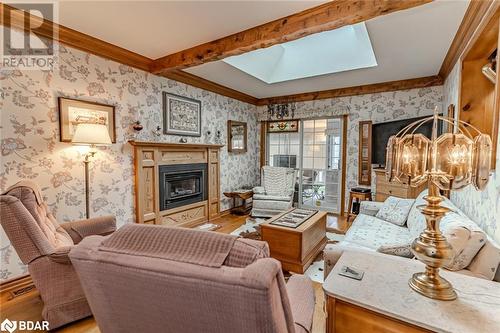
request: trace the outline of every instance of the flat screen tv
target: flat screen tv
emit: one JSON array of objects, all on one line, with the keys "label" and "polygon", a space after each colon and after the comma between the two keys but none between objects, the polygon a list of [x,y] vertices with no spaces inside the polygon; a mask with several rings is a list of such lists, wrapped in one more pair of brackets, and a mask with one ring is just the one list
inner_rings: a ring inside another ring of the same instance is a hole
[{"label": "flat screen tv", "polygon": [[297,162],[296,164],[297,160],[296,155],[273,155],[273,166],[277,167],[296,168]]},{"label": "flat screen tv", "polygon": [[[373,124],[372,127],[372,164],[377,164],[381,167],[385,166],[386,147],[389,137],[398,133],[402,129],[414,121],[428,117],[429,116],[421,117],[395,121]],[[432,131],[432,121],[429,121],[420,127],[416,132],[423,134],[429,138],[431,137]],[[438,126],[438,135],[441,135],[441,126]]]}]

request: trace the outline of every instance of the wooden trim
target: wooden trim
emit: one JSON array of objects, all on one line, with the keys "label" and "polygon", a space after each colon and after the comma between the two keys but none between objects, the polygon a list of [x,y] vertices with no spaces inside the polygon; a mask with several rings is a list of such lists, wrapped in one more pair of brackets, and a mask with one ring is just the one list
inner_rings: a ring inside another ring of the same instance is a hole
[{"label": "wooden trim", "polygon": [[320,91],[266,98],[259,99],[256,105],[264,105],[280,103],[284,103],[308,101],[334,98],[359,95],[378,93],[427,87],[443,85],[443,81],[441,77],[437,76],[429,76],[420,78],[394,81],[365,85],[342,88]]},{"label": "wooden trim", "polygon": [[[366,121],[359,121],[358,130],[359,139],[358,144],[358,184],[360,185],[371,186],[371,175],[372,169],[371,165],[372,161],[372,123],[371,119]],[[365,145],[363,138],[363,132],[362,128],[365,126],[368,126],[368,135],[366,145],[368,149],[367,153],[368,155],[367,172],[368,170],[368,178],[365,182],[362,178],[362,174],[363,168],[362,164],[363,156],[363,149]]]},{"label": "wooden trim", "polygon": [[[382,92],[417,88],[439,85],[443,85],[443,81],[439,76],[396,81],[314,92],[284,96],[271,97],[260,99],[219,84],[180,70],[172,70],[161,74],[161,76],[224,96],[254,105],[266,105],[279,102],[305,101]],[[41,31],[37,30],[37,34],[50,39],[56,40],[62,44],[126,65],[150,72],[154,60],[141,55],[77,31],[30,14],[28,14],[33,22],[43,22]],[[7,15],[7,11],[12,11],[13,7],[0,3],[0,9],[1,25],[25,31],[31,31],[29,27],[24,26],[24,14],[17,10],[13,11],[11,15]],[[426,1],[406,1],[410,4],[414,2],[430,2]],[[52,36],[52,31],[58,31],[57,36]],[[400,3],[405,1],[395,1]],[[361,3],[361,7],[366,6]],[[341,2],[349,2],[344,0]]]},{"label": "wooden trim", "polygon": [[[149,72],[154,59],[149,58],[91,36],[41,18],[37,16],[23,12],[5,4],[0,4],[0,16],[2,25],[19,30],[28,32],[32,32],[29,26],[24,26],[24,21],[25,15],[29,15],[31,26],[36,26],[43,21],[42,26],[35,31],[39,36],[58,41],[62,44],[94,55]],[[257,98],[194,75],[192,74],[180,71],[172,71],[161,75],[167,78],[238,100],[251,104],[256,105]],[[54,37],[53,31],[56,32]]]},{"label": "wooden trim", "polygon": [[15,298],[30,292],[36,290],[35,286],[30,275],[27,274],[5,282],[0,283],[0,301],[2,304]]},{"label": "wooden trim", "polygon": [[446,79],[461,55],[469,43],[480,23],[490,7],[495,1],[493,0],[471,0],[460,26],[447,53],[440,69],[439,74],[443,79]]},{"label": "wooden trim", "polygon": [[[315,100],[374,93],[409,89],[433,86],[443,84],[443,80],[438,76],[396,81],[336,89],[260,99],[219,84],[180,70],[172,70],[161,74],[161,76],[202,89],[209,91],[253,105],[267,105],[272,103]],[[42,30],[38,29],[37,34],[50,39],[56,40],[62,44],[126,65],[150,72],[154,60],[104,41],[33,15],[29,14],[32,22],[43,22]],[[24,14],[18,10],[13,11],[11,15],[7,15],[7,11],[12,11],[13,7],[0,3],[0,9],[1,25],[30,32],[30,27],[24,27]],[[395,9],[404,2],[409,9],[412,3],[425,3],[431,0],[419,1],[413,0],[411,1],[391,1],[391,6],[387,0],[381,7],[388,6]],[[356,9],[364,8],[372,2],[360,2],[361,4],[351,7]],[[341,2],[341,10],[345,10],[347,0],[338,0],[334,3]],[[58,31],[57,36],[52,36],[52,31]],[[322,6],[333,6],[329,3]]]},{"label": "wooden trim", "polygon": [[219,60],[251,51],[294,40],[316,33],[331,30],[372,19],[376,17],[426,4],[433,0],[408,0],[374,1],[335,0],[252,28],[203,44],[174,53],[155,60],[152,66],[152,72],[157,74],[175,69],[182,69],[213,61]]},{"label": "wooden trim", "polygon": [[348,122],[349,118],[347,114],[342,116],[343,121],[342,132],[342,165],[341,188],[341,206],[340,215],[345,217],[345,204],[346,188],[347,160],[346,162],[347,156],[347,140]]},{"label": "wooden trim", "polygon": [[[500,79],[497,74],[496,84],[493,84],[482,75],[481,69],[487,62],[492,53],[500,44],[500,1],[495,1],[487,10],[460,57],[460,69],[459,104],[457,107],[458,119],[472,125],[484,134],[490,135],[492,141],[491,170],[495,171],[496,165],[497,142],[498,136],[498,121],[500,117]],[[497,54],[497,63],[500,58],[500,54]]]},{"label": "wooden trim", "polygon": [[[66,27],[15,8],[5,4],[0,4],[0,14],[2,18],[2,25],[12,28],[28,32],[34,32],[31,27],[36,27],[36,34],[39,36],[59,41],[63,44],[104,58],[113,60],[126,65],[143,70],[148,71],[154,60],[115,45]],[[31,24],[25,24],[25,17],[29,17]]]},{"label": "wooden trim", "polygon": [[171,71],[160,74],[161,76],[196,87],[202,89],[217,93],[221,95],[239,100],[250,104],[257,105],[258,99],[254,97],[219,84],[202,78],[184,71],[178,70]]},{"label": "wooden trim", "polygon": [[266,152],[267,142],[267,122],[265,121],[261,121],[260,145],[260,166],[261,168],[266,165],[266,156],[267,150]]}]

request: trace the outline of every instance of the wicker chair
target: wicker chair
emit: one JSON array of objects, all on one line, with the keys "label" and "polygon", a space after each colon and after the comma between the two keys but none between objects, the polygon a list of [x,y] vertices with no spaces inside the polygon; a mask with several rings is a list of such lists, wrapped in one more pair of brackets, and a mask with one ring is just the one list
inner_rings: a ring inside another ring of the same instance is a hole
[{"label": "wicker chair", "polygon": [[289,168],[276,167],[268,166],[264,166],[261,171],[261,186],[253,188],[254,195],[253,198],[253,207],[251,215],[254,217],[271,217],[291,208],[293,204],[294,191],[297,175],[297,170]]}]

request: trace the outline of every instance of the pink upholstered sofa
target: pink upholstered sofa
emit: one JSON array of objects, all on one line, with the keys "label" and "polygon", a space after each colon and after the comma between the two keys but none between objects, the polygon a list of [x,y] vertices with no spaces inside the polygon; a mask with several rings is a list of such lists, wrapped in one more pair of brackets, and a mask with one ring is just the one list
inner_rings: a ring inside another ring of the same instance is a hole
[{"label": "pink upholstered sofa", "polygon": [[29,272],[44,304],[42,315],[49,323],[49,328],[53,329],[71,322],[92,315],[75,271],[69,259],[68,254],[72,247],[87,236],[96,234],[107,235],[115,230],[115,218],[111,216],[101,217],[85,220],[66,223],[59,225],[43,201],[41,192],[37,184],[30,181],[21,181],[7,190],[0,198],[0,221],[3,228],[20,258],[23,263],[28,265]]},{"label": "pink upholstered sofa", "polygon": [[105,333],[138,332],[181,332],[185,333],[234,332],[310,332],[314,308],[314,292],[310,280],[300,275],[293,275],[286,285],[279,261],[269,258],[268,243],[239,238],[231,235],[187,229],[135,224],[125,226],[109,237],[88,237],[70,251],[70,257],[76,269],[93,313],[101,331]]}]

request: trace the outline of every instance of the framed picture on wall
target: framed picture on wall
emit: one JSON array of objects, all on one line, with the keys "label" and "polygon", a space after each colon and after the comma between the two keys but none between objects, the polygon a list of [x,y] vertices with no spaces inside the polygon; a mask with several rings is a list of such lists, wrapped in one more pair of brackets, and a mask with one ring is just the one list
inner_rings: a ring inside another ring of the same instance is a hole
[{"label": "framed picture on wall", "polygon": [[163,92],[163,111],[164,133],[168,134],[184,136],[194,136],[201,137],[201,101],[185,97]]},{"label": "framed picture on wall", "polygon": [[71,142],[77,124],[83,122],[104,123],[108,128],[109,134],[113,143],[116,143],[115,118],[115,106],[80,100],[62,97],[58,97],[59,117],[60,139],[61,142]]}]

